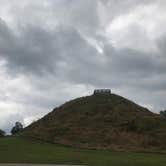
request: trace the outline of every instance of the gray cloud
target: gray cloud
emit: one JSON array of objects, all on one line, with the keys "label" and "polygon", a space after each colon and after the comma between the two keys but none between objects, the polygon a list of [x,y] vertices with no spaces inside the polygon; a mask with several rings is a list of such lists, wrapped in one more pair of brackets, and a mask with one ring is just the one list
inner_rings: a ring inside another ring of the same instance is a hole
[{"label": "gray cloud", "polygon": [[[0,127],[9,130],[10,126],[9,121],[21,120],[26,125],[50,111],[56,106],[66,101],[79,96],[91,94],[94,88],[103,87],[111,88],[114,92],[129,98],[141,104],[146,106],[156,112],[166,107],[164,97],[166,95],[165,86],[166,78],[165,35],[165,24],[166,14],[163,8],[164,1],[144,1],[130,0],[123,2],[120,1],[106,0],[91,1],[87,0],[71,0],[53,1],[49,0],[39,1],[25,0],[20,2],[13,0],[10,4],[4,0],[0,0],[3,10],[0,14],[1,19],[0,24],[0,79],[1,83],[0,92],[0,119],[7,119],[0,123]],[[148,10],[152,12],[154,18],[152,22],[149,16]],[[159,8],[162,15],[157,13]],[[145,19],[138,19],[143,17]],[[147,28],[147,21],[149,25]]]}]

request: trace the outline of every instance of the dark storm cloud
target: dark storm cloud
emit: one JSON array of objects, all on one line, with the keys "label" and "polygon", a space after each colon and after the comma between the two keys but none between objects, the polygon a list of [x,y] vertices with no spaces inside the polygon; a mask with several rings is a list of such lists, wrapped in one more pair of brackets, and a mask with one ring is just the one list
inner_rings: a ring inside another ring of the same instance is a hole
[{"label": "dark storm cloud", "polygon": [[[86,40],[72,27],[59,27],[53,31],[48,31],[37,26],[28,27],[21,31],[20,35],[15,35],[3,22],[1,25],[2,46],[6,44],[8,48],[2,47],[1,57],[7,60],[7,69],[15,73],[25,73],[34,75],[37,77],[42,74],[44,79],[41,81],[48,78],[43,74],[54,74],[59,79],[63,79],[67,82],[72,82],[75,84],[79,83],[82,84],[87,84],[99,87],[100,86],[112,86],[117,87],[125,85],[126,86],[132,86],[138,88],[143,88],[156,91],[161,89],[161,85],[160,80],[154,84],[149,82],[157,74],[160,75],[165,71],[165,64],[161,55],[148,55],[145,53],[131,49],[116,49],[108,43],[105,47],[103,56],[95,48],[88,44]],[[47,103],[44,98],[42,103]],[[142,82],[138,83],[137,79],[138,79]],[[36,101],[37,106],[39,102],[41,101]],[[148,77],[149,81],[144,79]],[[160,42],[161,48],[162,46],[162,42]]]},{"label": "dark storm cloud", "polygon": [[[29,27],[18,35],[17,36],[12,33],[12,30],[9,34],[9,29],[4,25],[0,27],[2,29],[0,34],[1,38],[1,45],[0,54],[2,58],[7,60],[8,69],[11,69],[11,71],[24,72],[29,72],[33,74],[38,74],[43,72],[47,72],[55,74],[58,72],[59,68],[68,67],[67,70],[74,67],[77,67],[79,61],[85,64],[92,63],[96,63],[93,61],[97,53],[96,49],[90,46],[80,35],[74,28],[70,27],[59,27],[55,30],[49,32],[39,27]],[[88,55],[90,57],[85,58],[84,55]]]},{"label": "dark storm cloud", "polygon": [[[27,124],[37,117],[44,115],[54,107],[72,98],[82,95],[91,94],[94,88],[103,87],[112,88],[114,91],[150,108],[154,111],[159,111],[159,109],[166,107],[164,99],[166,86],[165,87],[166,77],[166,65],[165,46],[166,40],[164,27],[165,17],[162,5],[163,1],[143,0],[145,1],[130,0],[124,1],[102,0],[98,1],[80,0],[71,0],[51,1],[47,0],[41,1],[20,1],[20,5],[14,0],[9,4],[2,0],[2,5],[7,4],[3,7],[9,6],[10,10],[0,13],[1,18],[0,25],[0,79],[1,83],[0,92],[4,92],[0,94],[0,110],[4,109],[0,113],[2,118],[6,117],[7,120],[18,115],[19,119]],[[8,128],[4,121],[0,127]],[[157,10],[160,9],[163,15],[158,15]],[[153,16],[149,15],[152,10]]]},{"label": "dark storm cloud", "polygon": [[[44,70],[49,70],[51,73],[53,69],[54,62],[56,62],[56,58],[58,58],[58,54],[56,53],[58,48],[54,48],[58,46],[53,44],[55,44],[56,37],[54,38],[53,38],[51,33],[48,32],[48,33],[38,27],[29,27],[31,28],[27,30],[18,36],[14,35],[9,35],[7,32],[6,39],[2,38],[1,42],[5,45],[7,46],[5,47],[4,48],[2,44],[1,46],[0,53],[2,58],[6,58],[8,67],[11,71],[24,72],[31,72],[35,74],[35,72],[38,73],[42,72]],[[0,36],[4,36],[4,32],[0,34]]]}]

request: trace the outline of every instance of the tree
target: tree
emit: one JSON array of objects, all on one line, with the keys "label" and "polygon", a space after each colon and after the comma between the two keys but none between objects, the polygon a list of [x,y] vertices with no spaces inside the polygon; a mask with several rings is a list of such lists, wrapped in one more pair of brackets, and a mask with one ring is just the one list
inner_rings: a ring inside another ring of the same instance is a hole
[{"label": "tree", "polygon": [[5,132],[2,130],[0,130],[0,137],[4,137],[5,136]]},{"label": "tree", "polygon": [[22,131],[23,130],[23,126],[20,122],[16,122],[14,127],[12,128],[11,132],[13,135],[18,133]]},{"label": "tree", "polygon": [[162,111],[160,111],[160,116],[165,119],[166,119],[166,110]]}]

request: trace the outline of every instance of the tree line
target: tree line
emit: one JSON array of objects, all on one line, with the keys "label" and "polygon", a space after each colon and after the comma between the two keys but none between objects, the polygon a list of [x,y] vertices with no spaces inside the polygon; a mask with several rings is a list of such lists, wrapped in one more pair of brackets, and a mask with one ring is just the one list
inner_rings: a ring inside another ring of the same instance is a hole
[{"label": "tree line", "polygon": [[[22,131],[23,130],[23,126],[21,122],[16,122],[14,126],[13,126],[11,130],[11,134],[14,135]],[[6,132],[0,129],[0,137],[2,137],[6,136]]]}]

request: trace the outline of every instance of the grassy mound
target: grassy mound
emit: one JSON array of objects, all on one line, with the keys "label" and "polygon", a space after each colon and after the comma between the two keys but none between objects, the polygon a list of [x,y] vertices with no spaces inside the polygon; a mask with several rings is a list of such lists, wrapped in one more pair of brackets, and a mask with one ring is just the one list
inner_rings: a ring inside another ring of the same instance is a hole
[{"label": "grassy mound", "polygon": [[128,151],[162,151],[166,150],[166,121],[160,118],[160,116],[149,111],[149,110],[138,105],[133,102],[115,94],[109,95],[95,95],[79,98],[66,103],[63,105],[55,109],[50,113],[43,118],[26,128],[23,134],[44,140],[54,143],[58,143],[75,147],[87,148],[102,149],[108,149]]}]

